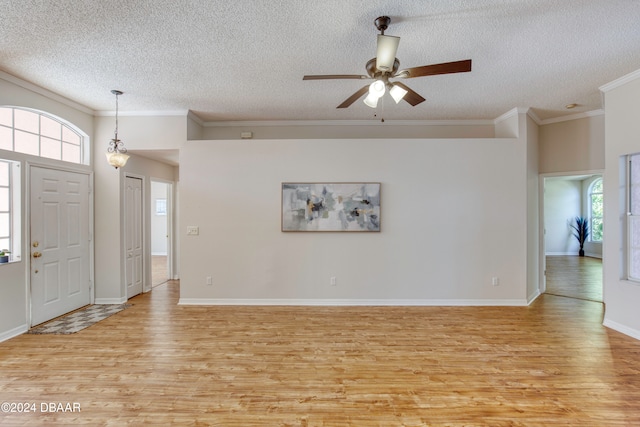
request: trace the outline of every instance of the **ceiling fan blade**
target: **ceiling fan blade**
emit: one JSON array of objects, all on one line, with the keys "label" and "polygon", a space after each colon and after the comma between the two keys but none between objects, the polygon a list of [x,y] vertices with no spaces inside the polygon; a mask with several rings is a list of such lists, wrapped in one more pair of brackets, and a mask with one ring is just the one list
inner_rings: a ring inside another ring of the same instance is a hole
[{"label": "ceiling fan blade", "polygon": [[371,78],[369,76],[361,75],[305,75],[304,77],[303,75],[303,80],[316,80],[337,79],[367,79]]},{"label": "ceiling fan blade", "polygon": [[411,78],[425,76],[465,72],[471,71],[472,59],[457,61],[445,63],[428,65],[406,69],[397,73],[397,77]]},{"label": "ceiling fan blade", "polygon": [[377,35],[377,44],[376,67],[378,70],[383,72],[392,70],[394,63],[400,39],[400,37],[381,35]]},{"label": "ceiling fan blade", "polygon": [[365,85],[364,87],[360,89],[348,98],[342,103],[336,108],[347,108],[366,93],[367,93],[369,89],[369,85]]},{"label": "ceiling fan blade", "polygon": [[425,101],[425,98],[424,98],[416,92],[412,90],[412,89],[400,82],[394,82],[394,84],[402,88],[407,91],[407,92],[403,98],[404,100],[413,106],[415,106]]}]

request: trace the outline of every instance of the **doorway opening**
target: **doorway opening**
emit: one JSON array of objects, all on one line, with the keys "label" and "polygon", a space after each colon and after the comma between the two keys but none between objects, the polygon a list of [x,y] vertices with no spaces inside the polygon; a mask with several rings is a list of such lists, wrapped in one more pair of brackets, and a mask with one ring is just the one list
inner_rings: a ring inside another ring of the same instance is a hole
[{"label": "doorway opening", "polygon": [[171,242],[172,218],[172,183],[152,179],[150,183],[151,187],[150,195],[151,199],[151,264],[152,287],[162,284],[172,279],[172,246]]},{"label": "doorway opening", "polygon": [[[543,258],[541,292],[553,295],[603,302],[602,243],[604,236],[602,232],[602,212],[593,207],[594,201],[602,200],[602,192],[594,199],[593,190],[595,184],[602,188],[602,172],[588,172],[574,175],[552,175],[542,177],[542,220],[543,236],[542,240]],[[584,244],[584,256],[579,256],[580,245],[571,228],[577,217],[584,218],[588,221],[590,233]]]}]

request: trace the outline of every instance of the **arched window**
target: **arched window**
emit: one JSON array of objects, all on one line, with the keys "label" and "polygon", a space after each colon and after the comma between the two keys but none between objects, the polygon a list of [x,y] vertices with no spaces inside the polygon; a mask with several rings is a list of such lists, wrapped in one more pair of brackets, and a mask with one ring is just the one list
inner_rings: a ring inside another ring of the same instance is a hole
[{"label": "arched window", "polygon": [[15,107],[0,107],[0,149],[79,164],[87,164],[88,157],[85,152],[85,138],[76,128],[56,117],[39,111]]},{"label": "arched window", "polygon": [[590,240],[594,242],[601,242],[603,237],[603,182],[602,178],[598,178],[591,183],[588,194],[589,198],[589,202],[590,234]]}]

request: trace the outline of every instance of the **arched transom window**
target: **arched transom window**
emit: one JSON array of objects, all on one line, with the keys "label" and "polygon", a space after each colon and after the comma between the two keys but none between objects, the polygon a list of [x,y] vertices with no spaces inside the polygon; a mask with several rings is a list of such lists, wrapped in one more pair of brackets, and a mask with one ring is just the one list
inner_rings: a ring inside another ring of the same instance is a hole
[{"label": "arched transom window", "polygon": [[79,164],[87,164],[84,151],[85,139],[81,133],[62,120],[46,113],[17,107],[0,107],[0,149]]}]

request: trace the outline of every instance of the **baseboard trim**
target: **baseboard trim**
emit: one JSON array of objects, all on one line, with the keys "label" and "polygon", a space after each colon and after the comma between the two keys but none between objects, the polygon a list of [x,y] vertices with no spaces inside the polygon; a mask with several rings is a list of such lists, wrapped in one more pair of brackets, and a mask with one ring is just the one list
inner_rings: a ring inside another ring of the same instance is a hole
[{"label": "baseboard trim", "polygon": [[[548,252],[544,255],[547,256],[579,256],[578,253],[574,252]],[[602,259],[602,254],[595,253],[585,252],[585,256],[588,257]]]},{"label": "baseboard trim", "polygon": [[468,299],[396,299],[350,299],[346,300],[340,299],[232,299],[180,298],[177,305],[223,305],[286,306],[528,306],[527,300],[521,299],[504,299],[490,300]]},{"label": "baseboard trim", "polygon": [[2,342],[23,334],[29,330],[28,324],[24,324],[5,332],[1,333],[0,334],[0,342]]},{"label": "baseboard trim", "polygon": [[527,298],[527,305],[531,305],[539,296],[540,298],[541,293],[539,289],[535,289],[537,290]]},{"label": "baseboard trim", "polygon": [[121,304],[126,303],[127,299],[126,297],[122,297],[120,298],[96,298],[94,302],[94,304],[104,304],[102,305],[111,304]]},{"label": "baseboard trim", "polygon": [[640,341],[640,331],[626,326],[611,320],[605,318],[603,322],[603,326],[614,330],[636,339]]}]

